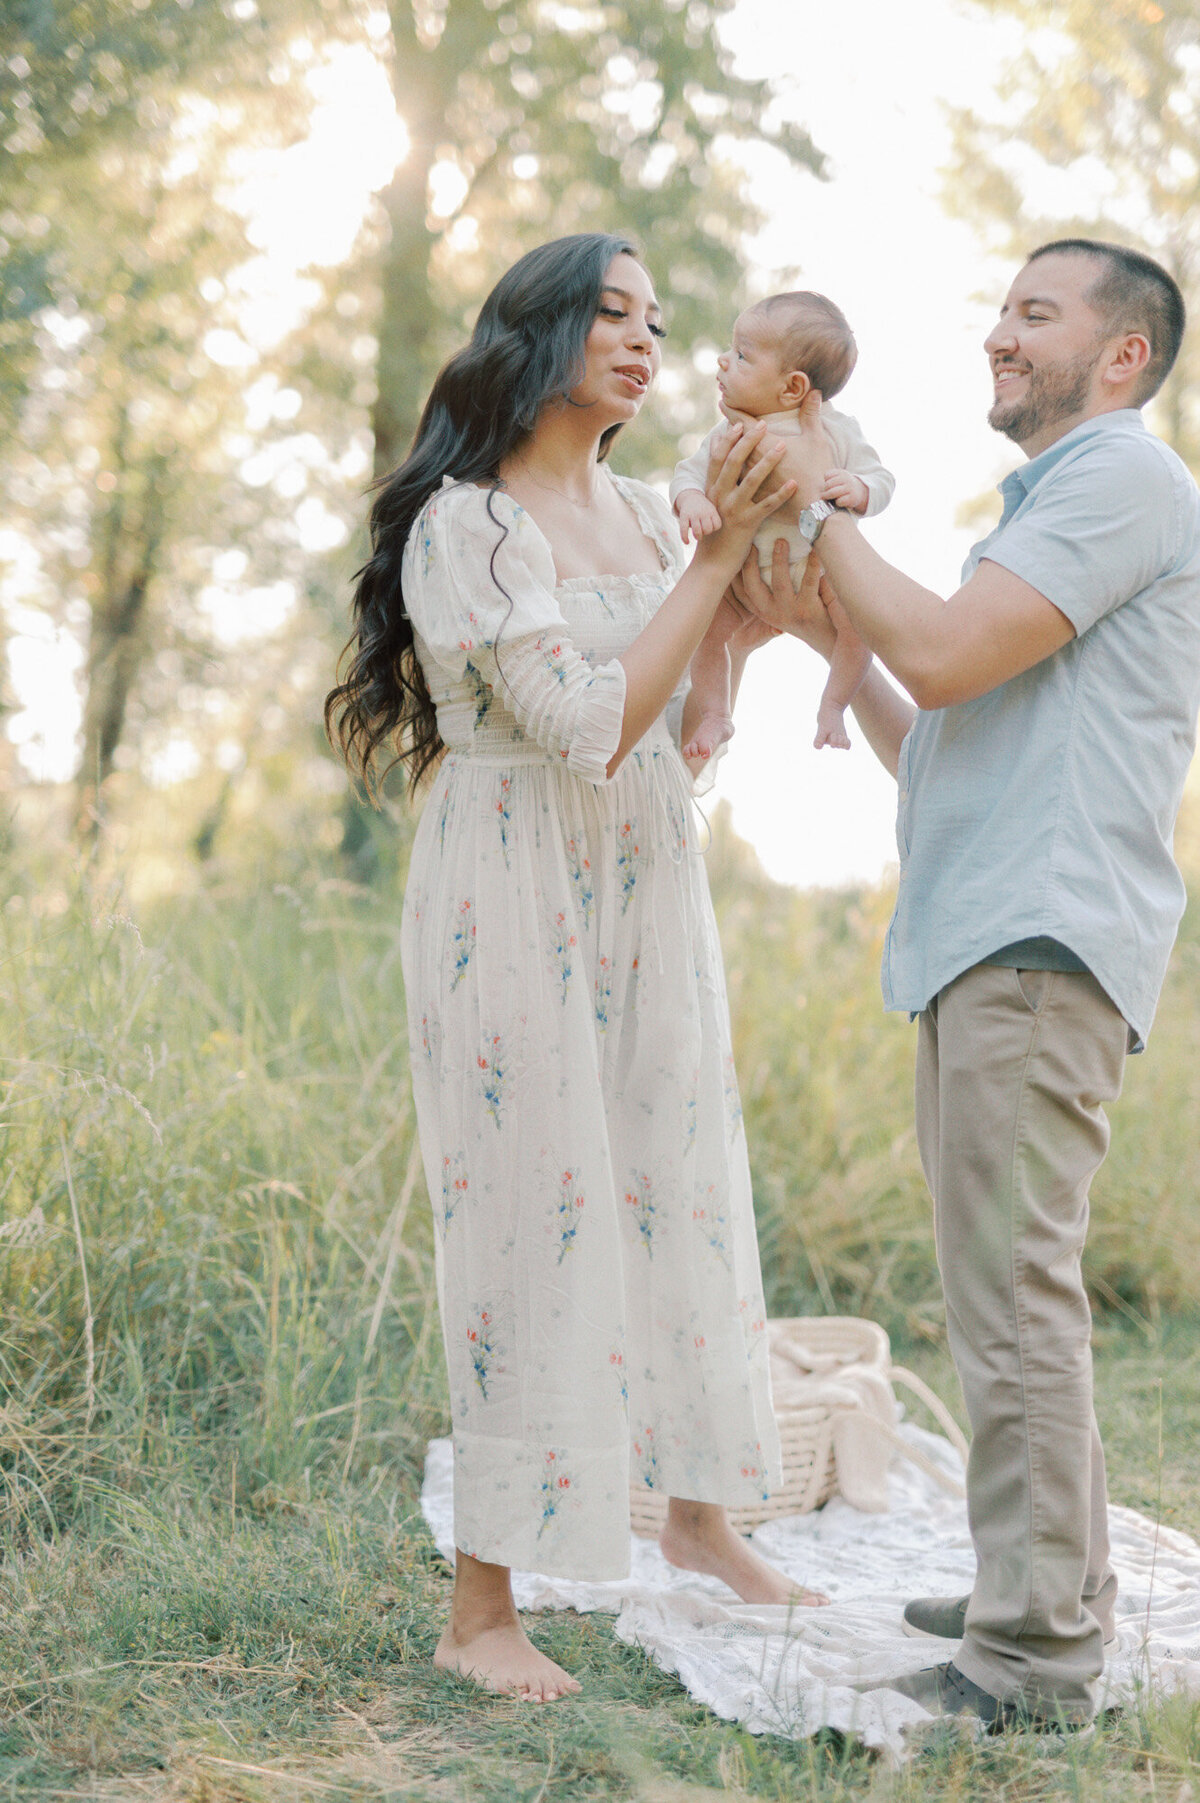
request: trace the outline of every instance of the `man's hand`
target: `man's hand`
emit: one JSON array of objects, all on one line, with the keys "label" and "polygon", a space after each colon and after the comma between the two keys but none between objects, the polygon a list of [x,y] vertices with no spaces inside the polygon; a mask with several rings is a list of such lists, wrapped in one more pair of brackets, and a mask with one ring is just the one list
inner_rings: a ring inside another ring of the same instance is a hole
[{"label": "man's hand", "polygon": [[832,442],[821,418],[821,397],[818,391],[812,389],[797,412],[799,434],[787,434],[787,474],[796,480],[798,501],[802,508],[822,495],[827,476],[836,466]]},{"label": "man's hand", "polygon": [[770,585],[764,581],[759,568],[757,551],[752,551],[731,586],[738,602],[767,626],[798,637],[828,659],[836,642],[836,631],[827,609],[836,599],[816,555],[811,553],[806,561],[798,588],[793,584],[789,568],[789,548],[786,540],[777,540],[774,545]]},{"label": "man's hand", "polygon": [[820,498],[831,502],[837,506],[860,515],[865,513],[870,497],[865,481],[846,470],[834,469],[827,471],[820,493]]},{"label": "man's hand", "polygon": [[686,489],[680,493],[675,502],[675,511],[680,524],[682,542],[686,545],[693,539],[697,542],[706,535],[718,531],[721,525],[720,515],[716,507],[700,489]]}]

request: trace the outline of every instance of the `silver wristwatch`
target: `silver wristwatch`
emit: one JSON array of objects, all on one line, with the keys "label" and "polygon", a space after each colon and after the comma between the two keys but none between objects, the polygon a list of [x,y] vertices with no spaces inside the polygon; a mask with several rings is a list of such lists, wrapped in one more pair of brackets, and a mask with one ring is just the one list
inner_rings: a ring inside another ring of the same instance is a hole
[{"label": "silver wristwatch", "polygon": [[800,534],[811,546],[815,544],[827,519],[838,510],[828,501],[818,499],[800,511],[798,518],[798,529]]}]

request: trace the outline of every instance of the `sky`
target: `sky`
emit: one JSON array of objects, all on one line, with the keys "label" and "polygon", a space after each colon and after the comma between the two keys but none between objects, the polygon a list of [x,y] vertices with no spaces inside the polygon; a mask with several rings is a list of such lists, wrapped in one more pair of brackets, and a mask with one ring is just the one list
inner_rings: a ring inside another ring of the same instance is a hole
[{"label": "sky", "polygon": [[[958,507],[994,485],[1018,456],[986,427],[991,385],[981,347],[1011,271],[988,261],[972,228],[947,216],[939,195],[940,171],[950,155],[946,103],[987,106],[1000,65],[1018,45],[1012,26],[985,19],[967,0],[922,0],[918,12],[889,0],[845,0],[836,8],[810,0],[739,0],[725,30],[740,73],[771,78],[829,160],[829,182],[789,169],[774,152],[748,155],[749,184],[766,224],[747,243],[747,275],[758,293],[801,283],[828,293],[848,315],[860,347],[859,366],[838,405],[854,414],[899,481],[891,507],[865,528],[882,554],[941,594],[952,590],[972,535],[954,524]],[[728,799],[737,831],[751,842],[773,877],[805,885],[878,880],[894,860],[894,784],[860,742],[847,752],[810,748],[824,666],[798,645],[779,641],[754,655],[738,702],[738,729],[709,800]],[[305,261],[336,262],[346,254],[371,190],[384,184],[405,141],[381,70],[364,46],[311,75],[317,110],[309,143],[252,162],[243,173],[252,251],[246,272],[248,334],[265,347],[283,332],[305,301]],[[70,774],[79,647],[25,600],[37,587],[30,547],[10,546],[7,609],[16,632],[12,678],[28,709],[12,723],[29,765],[48,779]],[[229,332],[204,345],[217,362],[243,355]],[[312,521],[314,551],[332,543],[328,519]],[[451,211],[457,196],[434,192],[435,209]],[[257,404],[254,371],[247,369],[248,409]],[[269,623],[279,597],[268,597],[261,616]]]},{"label": "sky", "polygon": [[[992,488],[1021,455],[985,424],[992,388],[982,347],[1011,271],[987,258],[972,227],[949,217],[938,192],[951,147],[946,103],[987,108],[1000,65],[1017,45],[1012,31],[951,0],[921,0],[919,10],[884,0],[784,7],[776,0],[740,0],[729,35],[742,74],[786,79],[796,87],[793,109],[829,160],[830,182],[779,170],[777,158],[756,158],[754,194],[769,221],[749,246],[762,284],[775,271],[829,295],[846,313],[859,345],[859,365],[837,405],[854,416],[897,479],[895,499],[863,528],[884,557],[943,596],[951,593],[975,534],[955,525],[957,509]],[[850,721],[851,751],[812,750],[811,742],[825,665],[797,644],[777,642],[754,654],[735,711],[736,736],[719,768],[713,795],[730,801],[735,829],[753,844],[771,876],[806,886],[879,880],[895,861],[895,787]],[[866,44],[870,56],[855,55],[849,46]]]}]

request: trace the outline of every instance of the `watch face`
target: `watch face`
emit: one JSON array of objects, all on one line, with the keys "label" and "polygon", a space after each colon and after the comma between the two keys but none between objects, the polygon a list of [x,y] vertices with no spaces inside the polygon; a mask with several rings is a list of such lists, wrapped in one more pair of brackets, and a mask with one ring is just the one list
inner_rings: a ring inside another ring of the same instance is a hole
[{"label": "watch face", "polygon": [[825,516],[817,514],[812,508],[804,507],[798,517],[798,529],[800,534],[811,546],[819,534]]}]

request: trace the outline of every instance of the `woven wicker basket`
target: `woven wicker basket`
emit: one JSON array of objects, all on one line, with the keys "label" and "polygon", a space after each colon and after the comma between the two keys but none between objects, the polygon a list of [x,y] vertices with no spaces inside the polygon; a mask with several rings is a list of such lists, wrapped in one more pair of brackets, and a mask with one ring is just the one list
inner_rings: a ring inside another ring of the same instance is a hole
[{"label": "woven wicker basket", "polygon": [[[849,1367],[866,1367],[913,1390],[930,1409],[965,1460],[967,1447],[963,1434],[940,1401],[915,1375],[891,1363],[888,1335],[878,1324],[862,1318],[829,1316],[780,1319],[767,1322],[773,1400],[782,1449],[782,1485],[759,1503],[728,1509],[731,1524],[743,1535],[767,1520],[812,1511],[827,1501],[838,1490],[833,1429],[839,1408],[820,1392]],[[631,1526],[635,1534],[655,1538],[666,1522],[667,1494],[635,1485],[630,1492]],[[962,1495],[962,1487],[880,1421],[875,1423],[880,1433],[944,1487]]]}]

